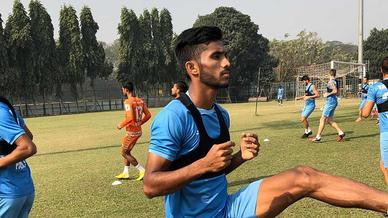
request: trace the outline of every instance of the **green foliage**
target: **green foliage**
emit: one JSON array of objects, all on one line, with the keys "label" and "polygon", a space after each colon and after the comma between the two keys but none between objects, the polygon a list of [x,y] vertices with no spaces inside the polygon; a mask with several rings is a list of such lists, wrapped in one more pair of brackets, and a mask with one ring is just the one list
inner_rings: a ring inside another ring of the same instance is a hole
[{"label": "green foliage", "polygon": [[370,67],[369,74],[371,78],[381,78],[381,72],[380,68],[381,66],[381,62],[384,57],[388,56],[388,29],[383,29],[379,30],[375,28],[371,30],[370,35],[366,40],[364,44],[364,58],[365,60],[369,60]]},{"label": "green foliage", "polygon": [[[332,60],[347,61],[352,61],[355,57],[355,49],[354,45],[343,44],[343,43],[334,41],[325,43],[315,32],[310,32],[302,31],[298,34],[296,39],[288,40],[278,40],[274,39],[270,44],[270,53],[279,60],[279,64],[276,70],[275,70],[278,81],[287,81],[294,80],[295,72],[296,74],[295,68],[302,66],[305,66],[327,62]],[[286,39],[289,34],[285,34]]]},{"label": "green foliage", "polygon": [[78,20],[75,9],[71,6],[63,6],[60,13],[60,23],[59,38],[58,49],[60,62],[61,66],[60,67],[63,73],[63,81],[67,82],[70,85],[73,97],[78,100],[77,84],[83,84],[85,80],[85,74],[82,67],[82,51],[80,35],[80,30]]},{"label": "green foliage", "polygon": [[8,59],[7,46],[6,40],[4,36],[3,21],[1,18],[1,13],[0,15],[0,95],[2,95],[4,96],[8,94],[10,94],[5,91],[10,88],[8,87],[9,83],[6,81],[8,81],[9,67]]},{"label": "green foliage", "polygon": [[[258,25],[252,22],[249,16],[242,13],[231,7],[218,7],[213,13],[199,17],[194,24],[194,27],[206,25],[211,26],[218,26],[223,32],[223,41],[224,41],[228,51],[228,56],[231,63],[231,68],[232,76],[230,80],[230,85],[233,86],[243,87],[257,81],[257,74],[260,68],[265,69],[271,69],[277,65],[275,59],[268,54],[269,50],[269,41],[260,34],[258,34],[259,29]],[[268,77],[272,77],[272,72],[267,70],[265,75],[261,75],[263,78]],[[239,93],[237,89],[229,94],[235,94]]]},{"label": "green foliage", "polygon": [[43,5],[37,0],[32,0],[29,5],[29,13],[31,20],[31,35],[33,43],[34,72],[33,72],[36,77],[36,82],[38,86],[39,93],[43,96],[45,101],[46,96],[51,94],[54,86],[53,82],[56,76],[55,73],[57,70],[56,47],[54,37],[54,29],[49,15]]},{"label": "green foliage", "polygon": [[31,22],[23,5],[17,0],[13,4],[13,10],[7,21],[5,29],[5,38],[6,38],[9,50],[9,61],[10,71],[7,83],[13,84],[10,87],[10,92],[21,98],[25,101],[33,98],[35,89],[35,83],[34,85],[35,78],[33,71],[34,64],[32,52],[33,48],[33,43],[31,35]]}]

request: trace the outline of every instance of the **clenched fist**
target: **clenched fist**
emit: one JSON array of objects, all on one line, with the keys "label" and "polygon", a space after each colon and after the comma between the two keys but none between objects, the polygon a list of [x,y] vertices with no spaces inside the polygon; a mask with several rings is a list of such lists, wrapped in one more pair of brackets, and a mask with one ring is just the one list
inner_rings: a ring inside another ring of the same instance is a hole
[{"label": "clenched fist", "polygon": [[256,134],[252,133],[242,133],[241,135],[240,142],[241,156],[243,160],[250,160],[257,156],[258,154],[260,145],[258,141],[258,137]]}]

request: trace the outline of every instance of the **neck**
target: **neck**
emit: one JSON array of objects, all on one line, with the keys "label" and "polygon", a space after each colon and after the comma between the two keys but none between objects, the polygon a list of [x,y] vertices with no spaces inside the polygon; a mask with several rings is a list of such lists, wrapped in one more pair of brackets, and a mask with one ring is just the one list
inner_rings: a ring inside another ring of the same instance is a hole
[{"label": "neck", "polygon": [[134,94],[130,93],[125,94],[127,95],[127,98],[132,97],[134,96],[132,95]]},{"label": "neck", "polygon": [[191,86],[190,84],[189,92],[191,99],[195,106],[200,108],[207,109],[211,109],[215,100],[217,92],[217,89],[215,88],[210,87],[202,83],[196,83],[192,82]]},{"label": "neck", "polygon": [[383,74],[383,79],[388,79],[388,74]]}]

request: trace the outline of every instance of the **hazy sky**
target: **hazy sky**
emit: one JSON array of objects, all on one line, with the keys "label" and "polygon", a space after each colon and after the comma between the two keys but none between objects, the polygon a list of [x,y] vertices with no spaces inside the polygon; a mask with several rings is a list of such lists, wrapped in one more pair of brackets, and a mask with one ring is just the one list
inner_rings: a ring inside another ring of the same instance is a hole
[{"label": "hazy sky", "polygon": [[[323,40],[336,40],[348,43],[357,43],[358,0],[245,0],[193,0],[189,1],[181,0],[161,0],[157,1],[149,0],[63,0],[41,0],[51,16],[55,30],[55,38],[58,34],[58,23],[60,7],[64,4],[71,4],[77,11],[79,17],[79,12],[83,5],[89,6],[92,10],[93,15],[100,28],[97,34],[98,40],[110,43],[117,38],[117,28],[119,21],[121,8],[125,6],[129,9],[133,9],[137,15],[141,14],[144,9],[150,9],[154,7],[160,9],[165,8],[170,11],[174,28],[174,32],[179,33],[183,30],[192,26],[198,15],[203,15],[211,13],[216,8],[220,6],[231,6],[244,13],[250,15],[253,22],[259,25],[259,32],[269,39],[283,39],[285,33],[289,33],[291,37],[295,37],[296,34],[302,30],[317,32]],[[371,29],[375,27],[379,29],[384,28],[388,28],[388,0],[364,0],[364,37],[368,36]],[[13,0],[0,0],[0,12],[5,23],[5,21],[12,10]],[[21,0],[27,10],[29,0]]]}]

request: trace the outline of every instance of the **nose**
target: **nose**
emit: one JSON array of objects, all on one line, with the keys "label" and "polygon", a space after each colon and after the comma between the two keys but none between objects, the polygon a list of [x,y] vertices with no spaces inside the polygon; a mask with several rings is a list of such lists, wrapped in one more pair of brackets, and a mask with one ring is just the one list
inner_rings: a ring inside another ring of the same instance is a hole
[{"label": "nose", "polygon": [[227,57],[225,57],[222,64],[222,67],[226,69],[230,67],[230,63]]}]

